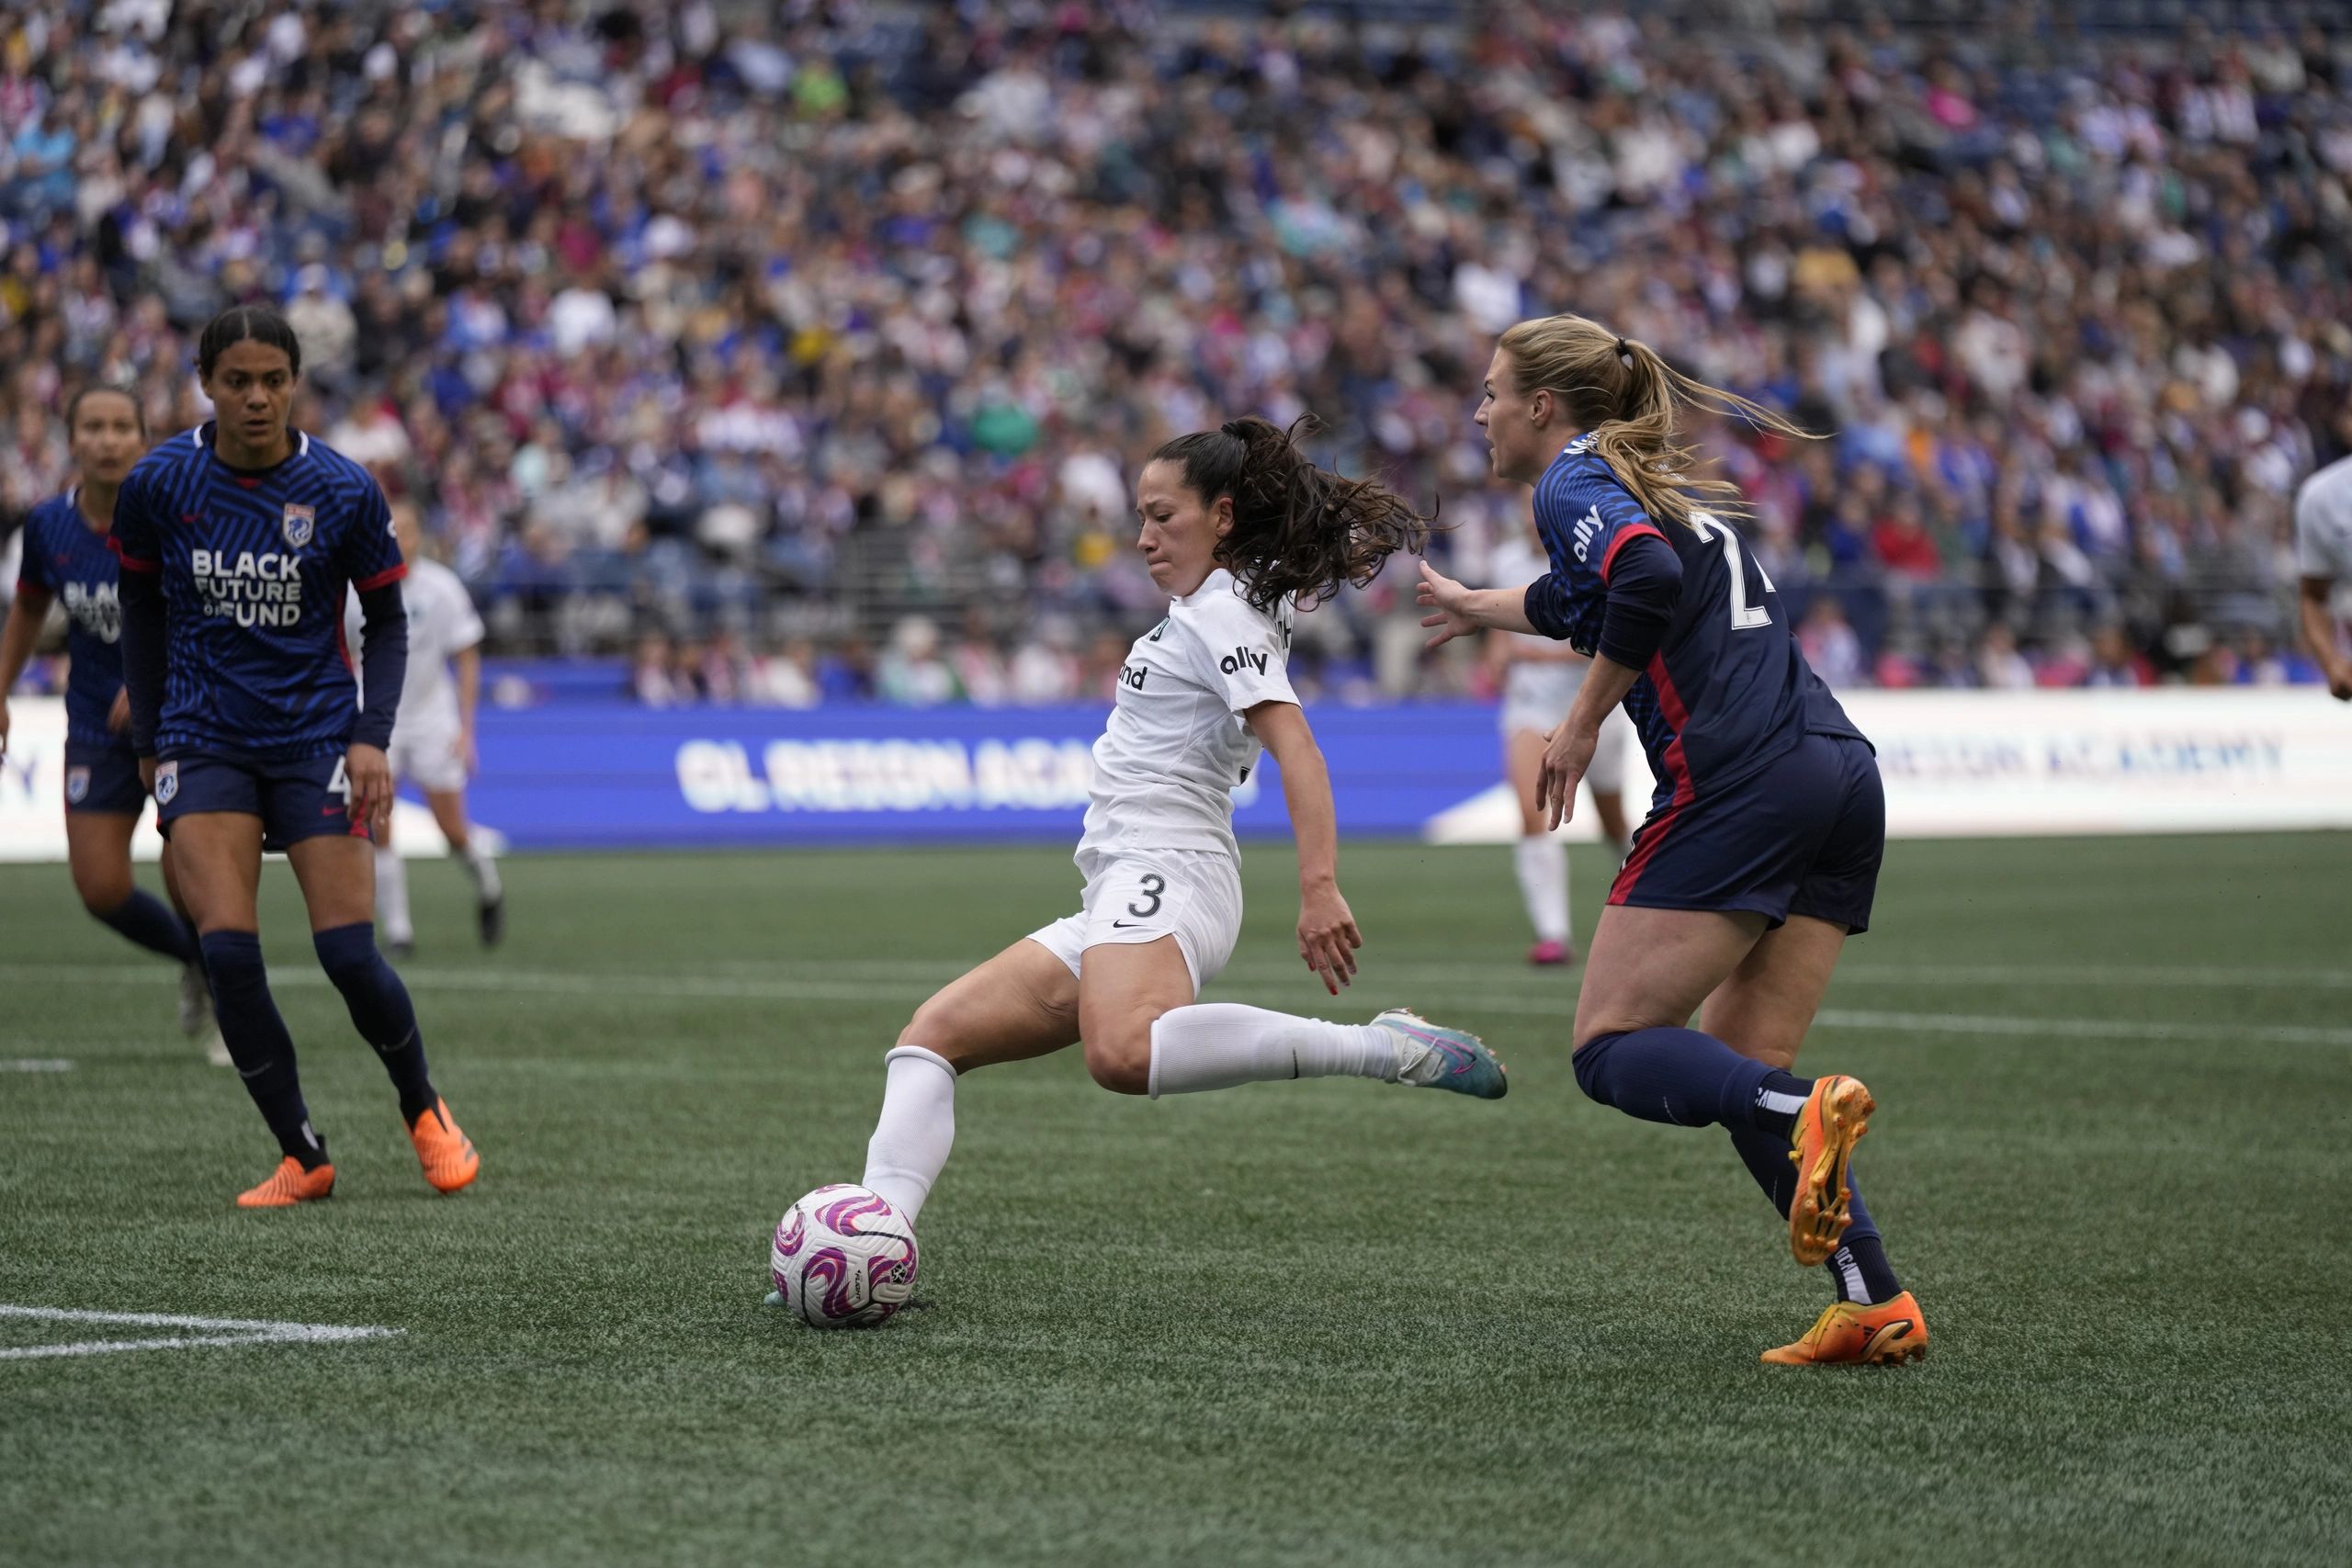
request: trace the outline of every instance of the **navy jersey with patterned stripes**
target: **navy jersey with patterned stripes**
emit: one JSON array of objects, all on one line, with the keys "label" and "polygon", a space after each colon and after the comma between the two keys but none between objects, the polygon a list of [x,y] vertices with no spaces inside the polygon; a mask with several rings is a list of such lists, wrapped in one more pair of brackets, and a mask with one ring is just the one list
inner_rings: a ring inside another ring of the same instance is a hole
[{"label": "navy jersey with patterned stripes", "polygon": [[139,462],[120,487],[113,538],[124,570],[160,572],[166,622],[164,694],[154,742],[158,757],[201,753],[279,761],[327,755],[347,747],[358,712],[357,685],[341,632],[346,586],[367,591],[399,580],[405,572],[386,499],[364,468],[302,433],[293,433],[294,450],[284,462],[261,472],[233,469],[216,454],[210,423],[165,441]]},{"label": "navy jersey with patterned stripes", "polygon": [[105,533],[91,530],[80,511],[77,492],[69,492],[36,506],[24,529],[19,584],[50,592],[68,616],[67,649],[71,665],[65,697],[69,741],[128,746],[128,736],[111,731],[107,720],[123,682],[117,563]]},{"label": "navy jersey with patterned stripes", "polygon": [[1525,612],[1535,628],[1590,656],[1599,643],[1611,566],[1629,541],[1645,536],[1661,537],[1679,558],[1683,585],[1663,643],[1624,700],[1657,776],[1656,810],[1722,791],[1750,776],[1813,733],[1862,738],[1801,653],[1770,580],[1730,525],[1700,513],[1690,527],[1658,525],[1582,438],[1566,447],[1536,483],[1534,513],[1551,559],[1551,571],[1527,590]]}]

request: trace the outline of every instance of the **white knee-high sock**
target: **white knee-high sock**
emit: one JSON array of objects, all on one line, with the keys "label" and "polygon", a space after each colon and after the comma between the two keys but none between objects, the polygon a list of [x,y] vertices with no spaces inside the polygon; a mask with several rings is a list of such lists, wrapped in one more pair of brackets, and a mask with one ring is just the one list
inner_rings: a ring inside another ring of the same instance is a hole
[{"label": "white knee-high sock", "polygon": [[379,846],[375,852],[376,883],[376,903],[381,933],[386,942],[405,942],[414,940],[404,862],[393,848]]},{"label": "white knee-high sock", "polygon": [[1570,938],[1569,865],[1566,844],[1547,834],[1521,836],[1515,847],[1514,859],[1518,880],[1532,924],[1540,942],[1566,942]]},{"label": "white knee-high sock", "polygon": [[1184,1006],[1159,1016],[1151,1028],[1150,1096],[1218,1089],[1252,1082],[1345,1075],[1394,1082],[1407,1065],[1399,1050],[1412,1043],[1389,1031],[1370,1025],[1343,1025],[1239,1004],[1218,1003]]},{"label": "white knee-high sock", "polygon": [[494,901],[502,897],[502,885],[495,858],[476,840],[469,838],[460,855],[460,862],[476,885],[479,896],[485,900]]},{"label": "white knee-high sock", "polygon": [[956,1071],[944,1058],[921,1046],[901,1045],[886,1054],[886,1095],[870,1144],[861,1184],[879,1193],[913,1224],[949,1155],[954,1136],[954,1097]]}]

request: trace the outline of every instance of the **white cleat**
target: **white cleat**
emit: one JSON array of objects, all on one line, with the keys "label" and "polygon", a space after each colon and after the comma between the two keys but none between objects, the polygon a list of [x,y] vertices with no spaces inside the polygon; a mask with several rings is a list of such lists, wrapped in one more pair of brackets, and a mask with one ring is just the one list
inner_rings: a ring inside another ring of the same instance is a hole
[{"label": "white cleat", "polygon": [[184,964],[180,980],[177,1010],[178,1026],[183,1033],[192,1038],[201,1033],[211,1021],[212,1011],[208,982],[200,964]]}]

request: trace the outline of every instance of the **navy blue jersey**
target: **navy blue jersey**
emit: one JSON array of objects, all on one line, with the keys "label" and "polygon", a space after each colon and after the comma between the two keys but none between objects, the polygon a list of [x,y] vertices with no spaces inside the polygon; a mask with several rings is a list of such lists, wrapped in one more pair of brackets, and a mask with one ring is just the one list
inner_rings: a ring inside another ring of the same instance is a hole
[{"label": "navy blue jersey", "polygon": [[76,491],[45,501],[32,512],[24,531],[19,584],[50,592],[68,615],[69,679],[64,697],[70,742],[128,745],[128,736],[112,731],[107,721],[123,682],[117,562],[105,534],[91,530],[80,511]]},{"label": "navy blue jersey", "polygon": [[289,457],[267,471],[235,470],[218,457],[209,423],[155,447],[130,472],[119,495],[113,538],[124,570],[160,572],[166,624],[164,692],[155,738],[156,756],[209,753],[262,760],[291,760],[328,755],[347,747],[358,714],[357,687],[342,633],[346,587],[365,592],[399,580],[406,572],[382,491],[364,468],[299,431]]},{"label": "navy blue jersey", "polygon": [[1645,536],[1660,537],[1678,553],[1683,575],[1680,595],[1661,647],[1627,695],[1623,707],[1637,727],[1658,784],[1653,807],[1697,799],[1739,783],[1792,749],[1808,733],[1862,738],[1824,682],[1811,670],[1792,634],[1773,586],[1730,525],[1699,513],[1690,527],[1657,525],[1581,437],[1565,449],[1536,483],[1534,512],[1553,570],[1528,589],[1525,610],[1535,628],[1590,656],[1598,648],[1611,565],[1628,542]]}]

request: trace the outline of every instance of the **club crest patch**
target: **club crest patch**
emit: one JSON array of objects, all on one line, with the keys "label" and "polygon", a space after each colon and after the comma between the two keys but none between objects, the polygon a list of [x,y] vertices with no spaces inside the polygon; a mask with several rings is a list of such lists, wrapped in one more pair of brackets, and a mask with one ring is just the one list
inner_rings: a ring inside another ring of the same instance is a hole
[{"label": "club crest patch", "polygon": [[159,806],[168,804],[175,798],[178,786],[176,760],[160,763],[157,768],[154,784],[154,796]]},{"label": "club crest patch", "polygon": [[300,549],[309,543],[315,532],[315,509],[311,506],[288,503],[284,508],[282,525],[283,536],[289,547]]},{"label": "club crest patch", "polygon": [[67,770],[65,776],[65,795],[69,805],[80,805],[87,796],[90,781],[90,769],[85,766],[76,766]]}]

